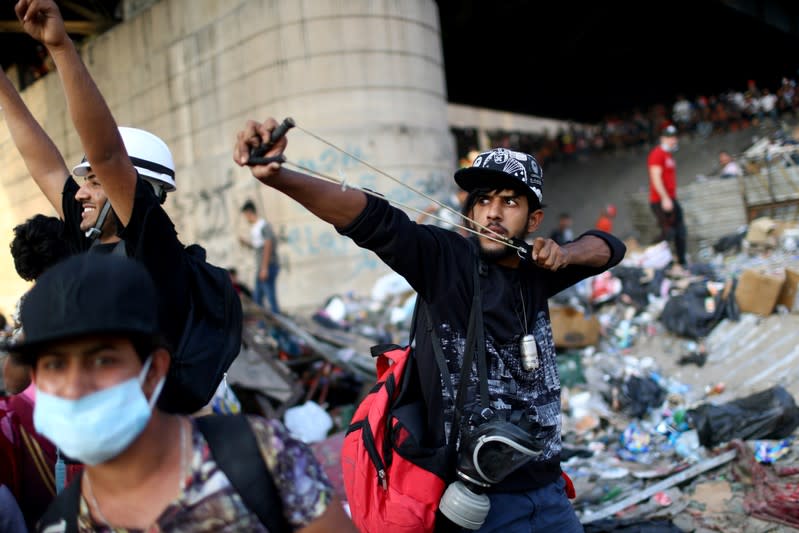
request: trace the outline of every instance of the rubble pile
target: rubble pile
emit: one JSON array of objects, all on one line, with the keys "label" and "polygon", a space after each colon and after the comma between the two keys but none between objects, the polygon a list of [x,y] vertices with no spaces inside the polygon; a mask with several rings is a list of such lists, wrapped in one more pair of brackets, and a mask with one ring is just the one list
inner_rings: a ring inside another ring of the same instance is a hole
[{"label": "rubble pile", "polygon": [[[795,440],[799,411],[793,397],[799,392],[799,377],[793,376],[799,354],[799,229],[793,224],[760,218],[742,230],[715,243],[686,271],[669,268],[672,258],[666,242],[644,248],[630,240],[626,260],[606,274],[585,280],[552,298],[550,312],[563,390],[563,469],[573,479],[578,497],[573,502],[587,531],[643,530],[648,531],[787,531],[799,525],[799,442]],[[243,354],[231,368],[227,381],[242,409],[282,417],[290,428],[312,444],[334,480],[340,479],[337,450],[356,404],[374,381],[374,364],[369,351],[372,345],[388,342],[402,344],[407,338],[416,296],[407,284],[395,275],[386,275],[367,297],[353,293],[330,296],[308,317],[276,316],[248,303]]]}]

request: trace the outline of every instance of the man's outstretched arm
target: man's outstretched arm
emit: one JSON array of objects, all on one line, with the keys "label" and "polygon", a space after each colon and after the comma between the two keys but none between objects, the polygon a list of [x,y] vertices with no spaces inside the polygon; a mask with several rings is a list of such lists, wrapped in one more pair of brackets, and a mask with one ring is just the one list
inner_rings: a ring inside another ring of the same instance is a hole
[{"label": "man's outstretched arm", "polygon": [[[559,246],[554,240],[537,237],[533,242],[531,252],[531,260],[538,266],[549,270],[556,271],[571,265],[599,268],[607,265],[614,259],[616,263],[623,257],[625,248],[621,242],[617,243],[622,247],[621,256],[616,260],[617,250],[610,245],[608,241],[596,235],[585,234],[575,240]],[[607,239],[613,238],[615,245],[616,238],[603,232]]]},{"label": "man's outstretched arm", "polygon": [[5,120],[12,138],[31,176],[59,215],[63,220],[62,203],[62,191],[69,174],[69,170],[59,150],[31,113],[4,71],[0,70],[0,105],[3,109]]},{"label": "man's outstretched arm", "polygon": [[45,46],[53,59],[64,89],[69,112],[93,172],[98,178],[120,222],[126,226],[132,212],[136,183],[136,171],[129,159],[115,121],[103,97],[66,32],[60,11],[53,0],[18,0],[15,11],[26,32]]},{"label": "man's outstretched arm", "polygon": [[[318,217],[338,228],[348,226],[366,206],[366,195],[361,191],[350,189],[343,190],[339,185],[318,179],[306,174],[283,168],[278,162],[265,165],[250,166],[253,176],[263,183],[280,191],[297,201]],[[260,145],[261,139],[268,139],[278,124],[274,118],[269,118],[263,123],[248,121],[244,129],[238,133],[233,156],[235,162],[240,166],[246,166],[250,148]],[[282,155],[288,140],[283,136],[265,156],[270,157]]]}]

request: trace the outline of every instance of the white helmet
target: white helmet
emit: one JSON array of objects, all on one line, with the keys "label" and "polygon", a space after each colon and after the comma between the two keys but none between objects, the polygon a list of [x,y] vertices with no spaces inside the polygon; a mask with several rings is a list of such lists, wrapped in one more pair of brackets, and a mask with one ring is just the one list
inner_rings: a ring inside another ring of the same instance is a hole
[{"label": "white helmet", "polygon": [[[136,128],[126,127],[119,127],[118,129],[129,157],[134,166],[142,177],[153,185],[157,193],[159,188],[166,192],[171,192],[176,190],[174,161],[170,150],[164,141],[150,132]],[[72,171],[74,176],[84,177],[89,174],[90,164],[85,157]]]}]

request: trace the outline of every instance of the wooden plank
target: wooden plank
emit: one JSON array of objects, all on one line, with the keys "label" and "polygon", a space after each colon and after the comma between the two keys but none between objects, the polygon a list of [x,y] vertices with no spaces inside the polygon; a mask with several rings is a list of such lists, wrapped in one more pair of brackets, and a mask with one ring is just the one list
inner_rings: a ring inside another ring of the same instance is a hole
[{"label": "wooden plank", "polygon": [[351,357],[347,359],[342,358],[340,350],[331,344],[319,339],[287,316],[279,314],[274,314],[267,310],[263,310],[264,317],[271,322],[295,335],[307,344],[309,348],[334,365],[344,368],[366,379],[374,380],[376,376],[374,360],[369,353],[364,354],[354,351],[348,353]]},{"label": "wooden plank", "polygon": [[620,512],[634,504],[644,500],[659,492],[697,476],[702,473],[725,464],[735,458],[738,450],[733,449],[719,455],[700,462],[691,467],[618,502],[605,507],[594,512],[587,510],[580,519],[583,524],[590,523]]}]

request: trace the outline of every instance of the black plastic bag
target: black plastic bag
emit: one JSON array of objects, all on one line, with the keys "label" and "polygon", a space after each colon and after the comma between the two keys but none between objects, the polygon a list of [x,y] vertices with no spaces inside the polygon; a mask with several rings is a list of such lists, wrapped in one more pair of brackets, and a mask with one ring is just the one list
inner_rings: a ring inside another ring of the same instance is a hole
[{"label": "black plastic bag", "polygon": [[606,401],[616,409],[621,411],[633,418],[639,419],[646,415],[649,410],[661,406],[668,392],[650,377],[630,376],[622,381],[616,379],[609,388],[602,393]]},{"label": "black plastic bag", "polygon": [[720,405],[704,404],[687,411],[687,418],[690,425],[696,429],[701,445],[708,448],[736,439],[746,440],[755,439],[780,439],[789,436],[799,425],[799,409],[790,393],[779,385],[764,391]]},{"label": "black plastic bag", "polygon": [[719,292],[714,298],[714,308],[712,312],[707,311],[705,305],[705,299],[711,296],[704,281],[688,285],[683,294],[672,297],[666,304],[660,316],[660,320],[668,331],[682,337],[693,339],[699,339],[707,336],[722,319],[738,320],[739,312],[734,296],[734,286],[727,293],[726,298],[722,297],[725,292]]},{"label": "black plastic bag", "polygon": [[738,253],[742,251],[743,244],[746,234],[747,227],[744,227],[743,229],[730,234],[727,234],[718,239],[712,246],[713,250],[717,253],[724,253],[732,251]]},{"label": "black plastic bag", "polygon": [[622,281],[622,293],[628,297],[637,308],[642,309],[648,305],[649,301],[649,295],[659,296],[661,286],[665,277],[665,269],[656,270],[649,274],[642,267],[618,266],[611,270],[612,275]]}]

